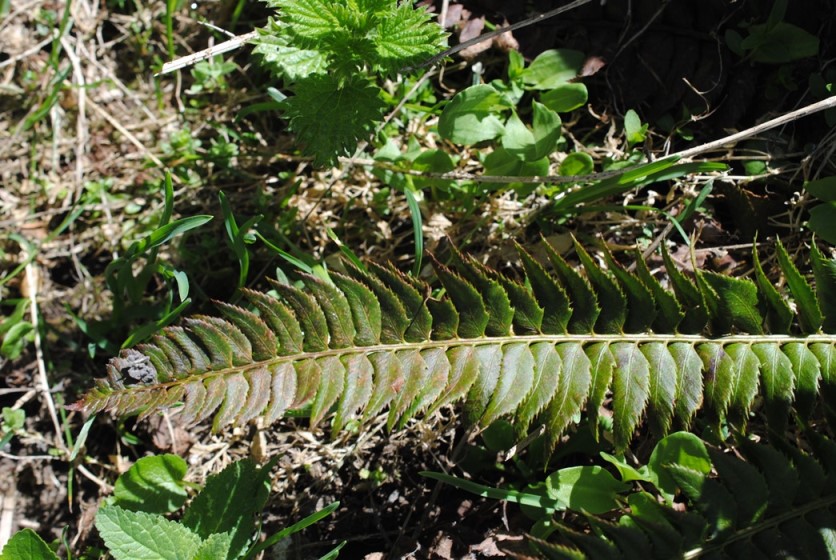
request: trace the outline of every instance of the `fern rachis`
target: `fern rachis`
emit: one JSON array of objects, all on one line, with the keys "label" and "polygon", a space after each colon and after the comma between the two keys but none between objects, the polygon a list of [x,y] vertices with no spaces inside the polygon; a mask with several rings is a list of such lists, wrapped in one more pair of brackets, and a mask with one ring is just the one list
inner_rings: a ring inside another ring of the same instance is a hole
[{"label": "fern rachis", "polygon": [[[744,422],[759,393],[771,425],[780,430],[792,405],[803,419],[809,415],[818,393],[836,388],[836,337],[829,333],[835,311],[826,305],[836,288],[831,279],[836,263],[813,250],[816,294],[794,267],[783,266],[797,307],[800,335],[770,319],[791,308],[782,296],[765,297],[763,270],[756,266],[756,282],[698,271],[695,283],[669,267],[675,293],[666,292],[649,273],[628,274],[609,257],[610,271],[602,270],[577,246],[586,274],[578,275],[553,250],[548,252],[558,274],[551,274],[521,248],[520,252],[528,281],[525,285],[501,276],[454,251],[451,267],[434,262],[438,277],[447,294],[439,299],[428,297],[429,287],[393,268],[370,265],[366,272],[347,264],[345,274],[331,273],[331,282],[302,274],[302,288],[275,283],[279,298],[245,290],[250,309],[219,303],[223,318],[199,316],[164,331],[110,362],[107,376],[74,407],[85,411],[148,414],[183,401],[182,421],[199,422],[213,416],[214,429],[262,416],[271,423],[291,409],[309,406],[312,424],[332,413],[337,430],[353,417],[365,421],[388,407],[390,428],[447,404],[463,401],[467,420],[486,425],[501,417],[512,418],[521,434],[534,422],[544,425],[552,446],[582,407],[595,414],[607,393],[612,393],[615,445],[624,448],[645,413],[656,431],[664,433],[674,421],[686,426],[699,408],[706,407],[717,417]],[[706,334],[653,333],[651,327],[667,324]],[[653,309],[635,308],[641,302],[652,302]],[[767,326],[776,334],[762,334]]]}]

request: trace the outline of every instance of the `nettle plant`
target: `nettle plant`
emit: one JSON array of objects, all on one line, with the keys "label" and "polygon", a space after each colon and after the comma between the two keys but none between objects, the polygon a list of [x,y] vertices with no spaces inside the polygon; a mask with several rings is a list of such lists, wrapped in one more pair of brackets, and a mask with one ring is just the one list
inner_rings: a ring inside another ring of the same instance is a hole
[{"label": "nettle plant", "polygon": [[440,51],[445,46],[445,34],[425,9],[415,7],[411,1],[383,0],[342,0],[333,2],[324,0],[266,0],[278,12],[259,33],[254,50],[294,94],[283,101],[283,109],[293,131],[318,164],[333,164],[338,156],[352,154],[360,140],[368,139],[385,106],[376,77],[396,74]]}]

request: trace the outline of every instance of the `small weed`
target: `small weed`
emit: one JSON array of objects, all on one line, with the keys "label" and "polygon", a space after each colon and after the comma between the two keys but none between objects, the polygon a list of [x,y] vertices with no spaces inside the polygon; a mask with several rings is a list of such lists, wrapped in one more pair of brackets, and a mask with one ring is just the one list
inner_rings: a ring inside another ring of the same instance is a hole
[{"label": "small weed", "polygon": [[[88,322],[73,315],[81,330],[93,340],[87,347],[92,357],[98,348],[113,353],[121,346],[115,341],[127,327],[131,330],[121,347],[129,347],[147,338],[163,327],[176,320],[191,301],[189,297],[190,287],[187,275],[158,257],[160,247],[176,237],[201,226],[213,218],[209,215],[200,215],[172,220],[174,197],[171,176],[165,175],[165,206],[157,228],[141,239],[132,243],[123,256],[112,261],[105,270],[105,280],[114,297],[112,315],[105,321]],[[168,287],[167,296],[164,301],[153,304],[146,302],[146,293],[154,277],[160,278]]]},{"label": "small weed", "polygon": [[[116,480],[112,497],[105,500],[96,514],[96,526],[110,554],[115,560],[137,560],[145,558],[202,560],[207,559],[219,560],[252,559],[263,551],[331,514],[340,504],[334,503],[260,542],[254,540],[259,531],[257,519],[267,502],[271,485],[270,472],[277,459],[259,468],[252,460],[246,459],[233,463],[216,475],[212,476],[184,510],[180,521],[171,520],[164,516],[183,508],[188,496],[187,489],[192,485],[184,480],[187,468],[186,461],[174,454],[143,457]],[[56,552],[31,529],[24,529],[13,536],[0,554],[0,559],[59,560]],[[341,543],[328,554],[333,559],[345,543]],[[87,550],[93,559],[99,557],[96,550]]]}]

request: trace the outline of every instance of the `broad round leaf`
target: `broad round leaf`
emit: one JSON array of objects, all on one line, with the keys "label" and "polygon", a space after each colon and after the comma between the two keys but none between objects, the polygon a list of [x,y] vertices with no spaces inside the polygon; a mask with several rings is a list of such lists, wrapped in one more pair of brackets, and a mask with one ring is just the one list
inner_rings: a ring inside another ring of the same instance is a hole
[{"label": "broad round leaf", "polygon": [[127,471],[118,478],[114,487],[115,504],[132,511],[143,511],[149,513],[167,513],[177,510],[185,503],[187,496],[183,483],[187,468],[185,460],[178,456],[169,454],[141,458]]}]

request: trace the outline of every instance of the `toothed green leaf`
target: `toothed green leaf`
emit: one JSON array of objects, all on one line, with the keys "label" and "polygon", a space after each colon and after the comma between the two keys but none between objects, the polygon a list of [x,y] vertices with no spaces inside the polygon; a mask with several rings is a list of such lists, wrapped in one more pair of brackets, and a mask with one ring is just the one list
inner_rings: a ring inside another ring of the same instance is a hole
[{"label": "toothed green leaf", "polygon": [[434,261],[434,266],[440,281],[447,291],[456,308],[459,318],[457,333],[460,338],[475,338],[484,336],[486,327],[490,318],[484,302],[480,294],[472,285],[440,263]]},{"label": "toothed green leaf", "polygon": [[605,255],[609,271],[614,275],[627,299],[627,316],[624,328],[625,332],[646,332],[653,323],[656,315],[656,306],[652,293],[638,278],[626,272],[614,259],[609,250],[605,250]]},{"label": "toothed green leaf", "polygon": [[616,363],[616,367],[613,377],[614,433],[616,450],[623,450],[629,443],[650,395],[650,379],[649,363],[638,347],[627,343],[614,343],[610,348]]},{"label": "toothed green leaf", "polygon": [[[829,401],[836,397],[836,339],[826,334],[763,334],[761,285],[701,274],[700,291],[665,259],[676,294],[670,294],[644,270],[633,274],[609,261],[616,278],[609,277],[580,246],[576,247],[592,283],[576,273],[553,249],[545,248],[558,274],[552,275],[520,247],[520,266],[526,282],[515,282],[463,255],[454,253],[449,267],[435,262],[438,289],[393,268],[369,265],[366,273],[346,261],[347,276],[331,273],[334,283],[301,274],[303,288],[275,282],[274,289],[280,298],[244,289],[247,306],[218,305],[227,320],[199,315],[155,335],[146,343],[124,351],[107,365],[106,375],[72,410],[140,415],[140,419],[183,402],[174,412],[185,425],[211,420],[213,431],[259,418],[269,425],[290,410],[309,414],[312,425],[332,418],[333,433],[350,426],[360,428],[388,409],[387,425],[393,429],[448,405],[462,406],[465,420],[480,427],[503,419],[513,425],[515,437],[525,437],[530,426],[544,426],[544,450],[551,453],[567,428],[585,412],[592,429],[607,425],[596,416],[603,405],[611,408],[615,448],[623,450],[645,417],[653,430],[663,435],[673,424],[687,426],[701,407],[711,409],[716,428],[745,426],[759,393],[773,434],[783,433],[790,403],[802,420],[809,419],[820,394],[827,414],[835,414]],[[678,322],[682,308],[698,333],[655,332],[623,333],[619,326],[638,309],[648,308],[647,328],[654,310],[670,327]],[[596,301],[605,301],[604,292],[623,284],[628,295],[609,291],[600,317]],[[608,324],[607,334],[590,332],[601,324]],[[829,301],[809,288],[815,303]],[[568,325],[577,331],[585,324],[586,332],[565,333]],[[639,295],[637,282],[647,289]]]},{"label": "toothed green leaf", "polygon": [[793,263],[780,240],[776,240],[777,256],[780,267],[783,272],[792,295],[798,308],[798,316],[801,328],[804,333],[816,333],[822,326],[822,313],[812,289]]},{"label": "toothed green leaf", "polygon": [[333,165],[339,156],[352,155],[359,141],[367,139],[381,116],[384,104],[379,95],[379,89],[364,77],[359,76],[342,80],[332,74],[316,74],[296,81],[291,88],[294,95],[285,99],[284,108],[290,127],[307,153],[313,156],[317,165]]},{"label": "toothed green leaf", "polygon": [[705,281],[717,295],[718,299],[717,319],[713,323],[722,325],[717,332],[729,332],[734,329],[753,334],[761,334],[763,320],[758,310],[757,286],[749,280],[708,272],[698,272],[698,278]]},{"label": "toothed green leaf", "polygon": [[811,246],[811,259],[816,285],[816,294],[819,306],[823,313],[823,331],[831,333],[836,332],[836,261],[832,259],[827,259],[813,242]]},{"label": "toothed green leaf", "polygon": [[761,307],[766,309],[766,317],[767,323],[771,331],[775,333],[784,333],[789,332],[793,316],[791,309],[786,302],[766,276],[761,265],[757,250],[753,248],[753,264],[755,272],[755,280],[759,289],[758,296],[761,303]]},{"label": "toothed green leaf", "polygon": [[568,299],[562,288],[543,268],[531,255],[518,245],[517,250],[521,258],[523,266],[535,296],[539,304],[544,310],[544,317],[542,325],[542,331],[547,334],[565,333],[567,329],[567,324],[572,314]]},{"label": "toothed green leaf", "polygon": [[708,321],[708,312],[705,301],[700,291],[679,269],[674,263],[664,244],[662,244],[662,254],[666,270],[668,273],[671,284],[680,304],[685,311],[685,315],[678,327],[679,332],[686,333],[701,333]]},{"label": "toothed green leaf", "polygon": [[375,61],[384,72],[396,72],[407,66],[427,59],[443,49],[446,43],[445,34],[441,27],[431,22],[432,16],[424,7],[415,8],[412,1],[401,2],[395,10],[387,11],[386,16],[381,18],[373,37],[377,57]]},{"label": "toothed green leaf", "polygon": [[596,264],[588,253],[575,241],[575,248],[589,280],[595,291],[601,311],[595,325],[595,331],[602,333],[617,333],[621,332],[625,322],[627,313],[627,301],[623,292],[613,279]]},{"label": "toothed green leaf", "polygon": [[588,333],[592,331],[601,311],[598,303],[598,299],[588,281],[570,266],[549,243],[544,243],[548,256],[554,267],[557,274],[572,302],[572,312],[567,329],[572,333]]}]

